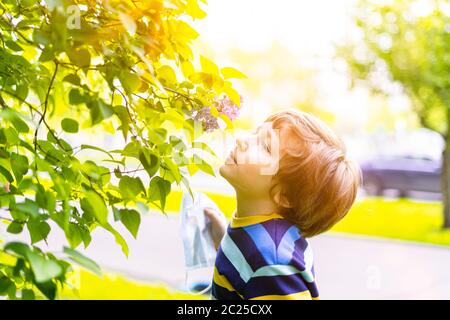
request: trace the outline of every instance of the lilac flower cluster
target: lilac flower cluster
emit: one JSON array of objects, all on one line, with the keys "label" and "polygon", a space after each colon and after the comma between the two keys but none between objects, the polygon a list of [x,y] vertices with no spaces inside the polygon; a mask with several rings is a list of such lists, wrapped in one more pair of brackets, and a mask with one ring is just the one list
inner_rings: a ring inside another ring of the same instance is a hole
[{"label": "lilac flower cluster", "polygon": [[218,122],[216,118],[211,114],[210,107],[205,107],[200,110],[196,113],[195,120],[203,123],[203,128],[204,126],[205,131],[210,132],[214,130],[219,128]]},{"label": "lilac flower cluster", "polygon": [[[215,107],[219,113],[219,114],[223,114],[227,116],[231,121],[235,120],[239,114],[239,108],[228,96],[224,96],[215,102]],[[205,107],[198,111],[195,117],[195,120],[203,122],[203,124],[205,131],[210,132],[214,130],[219,128],[218,122],[216,117],[211,114],[210,107]],[[241,105],[242,103],[242,96],[241,98]]]},{"label": "lilac flower cluster", "polygon": [[[228,116],[231,121],[235,120],[238,117],[239,113],[239,107],[235,104],[233,102],[228,96],[225,96],[225,97],[218,101],[216,107],[220,114],[224,114]],[[242,102],[242,96],[241,98],[241,104]]]}]

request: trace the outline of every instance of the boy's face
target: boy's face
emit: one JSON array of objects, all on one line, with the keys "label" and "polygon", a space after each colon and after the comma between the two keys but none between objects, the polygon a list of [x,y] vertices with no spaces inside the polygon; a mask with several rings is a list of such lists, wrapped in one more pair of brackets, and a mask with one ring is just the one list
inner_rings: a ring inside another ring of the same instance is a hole
[{"label": "boy's face", "polygon": [[278,170],[278,166],[282,139],[280,137],[279,130],[273,130],[271,122],[266,122],[261,125],[253,132],[236,139],[236,146],[227,158],[225,163],[220,169],[220,174],[237,190],[256,196],[268,196],[272,183],[272,179]]}]

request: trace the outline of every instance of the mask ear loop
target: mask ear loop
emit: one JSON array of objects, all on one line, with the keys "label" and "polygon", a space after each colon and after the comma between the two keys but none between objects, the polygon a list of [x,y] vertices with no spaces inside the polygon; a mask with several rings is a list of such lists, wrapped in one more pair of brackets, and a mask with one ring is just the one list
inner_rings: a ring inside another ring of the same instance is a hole
[{"label": "mask ear loop", "polygon": [[186,271],[185,274],[185,287],[190,294],[195,295],[202,295],[209,291],[212,287],[212,282],[204,289],[198,292],[195,292],[190,289],[187,284],[188,284],[188,271]]}]

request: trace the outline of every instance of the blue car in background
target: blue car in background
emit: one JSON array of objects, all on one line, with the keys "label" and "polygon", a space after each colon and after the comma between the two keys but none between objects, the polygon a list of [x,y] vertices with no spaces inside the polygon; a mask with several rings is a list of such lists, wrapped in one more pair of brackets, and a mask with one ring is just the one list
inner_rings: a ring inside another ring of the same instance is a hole
[{"label": "blue car in background", "polygon": [[437,161],[427,157],[405,156],[381,156],[361,163],[361,168],[363,176],[363,187],[369,195],[381,196],[386,189],[397,189],[400,197],[404,197],[408,196],[410,191],[415,191],[440,193],[441,189],[441,161]]}]

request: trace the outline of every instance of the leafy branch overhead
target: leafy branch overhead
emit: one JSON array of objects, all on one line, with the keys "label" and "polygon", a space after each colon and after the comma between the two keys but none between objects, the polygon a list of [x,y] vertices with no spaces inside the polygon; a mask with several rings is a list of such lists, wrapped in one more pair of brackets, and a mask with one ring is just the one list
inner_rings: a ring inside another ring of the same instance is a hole
[{"label": "leafy branch overhead", "polygon": [[[85,248],[91,243],[91,232],[96,228],[103,228],[113,235],[125,254],[128,254],[128,245],[116,228],[119,222],[137,238],[141,217],[139,209],[151,204],[164,211],[166,199],[174,183],[189,188],[188,177],[196,168],[214,174],[209,164],[192,151],[202,144],[196,140],[199,134],[220,128],[219,121],[230,127],[240,108],[241,98],[230,80],[246,77],[240,72],[230,67],[220,68],[206,57],[194,55],[191,46],[198,34],[190,25],[191,20],[205,18],[204,1],[190,0],[121,0],[101,1],[49,0],[43,1],[21,0],[5,0],[0,3],[0,219],[7,224],[7,232],[15,234],[29,232],[31,243],[7,243],[0,251],[0,295],[7,295],[11,298],[34,298],[38,293],[55,299],[58,286],[66,282],[73,261],[99,274],[99,266],[74,249],[83,244]],[[54,226],[63,229],[68,245],[59,256],[39,249],[34,244],[45,244]],[[99,132],[108,133],[120,138],[123,146],[108,149],[96,137]],[[83,132],[90,137],[90,143],[80,143],[78,138]]]}]

